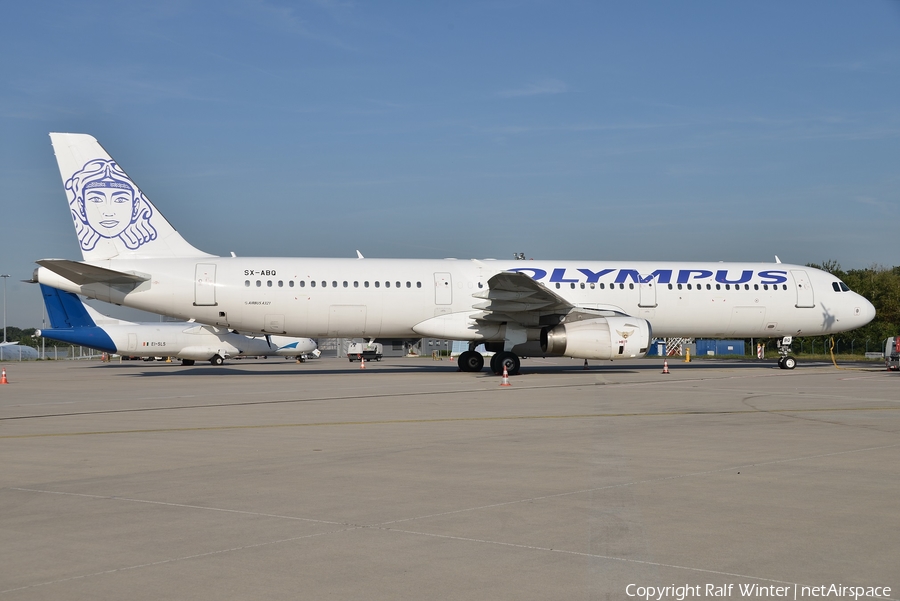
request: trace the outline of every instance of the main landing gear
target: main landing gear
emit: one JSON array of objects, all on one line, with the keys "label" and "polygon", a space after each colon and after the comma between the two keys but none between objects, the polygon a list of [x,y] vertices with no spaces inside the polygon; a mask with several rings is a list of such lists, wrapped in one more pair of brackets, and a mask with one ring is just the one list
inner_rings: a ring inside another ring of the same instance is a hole
[{"label": "main landing gear", "polygon": [[781,340],[777,348],[778,351],[781,356],[778,361],[778,366],[782,369],[793,370],[796,366],[797,360],[789,354],[791,350],[792,338],[791,336],[784,336]]},{"label": "main landing gear", "polygon": [[520,368],[520,359],[515,353],[508,351],[504,351],[495,354],[491,359],[490,366],[492,371],[497,375],[502,375],[505,366],[508,375],[518,375]]},{"label": "main landing gear", "polygon": [[[491,358],[490,363],[490,368],[493,373],[501,375],[505,365],[508,375],[518,375],[520,368],[520,359],[516,354],[508,351],[495,353]],[[477,372],[482,370],[484,366],[484,357],[479,353],[473,350],[469,350],[460,354],[458,358],[458,364],[461,371],[468,372]]]},{"label": "main landing gear", "polygon": [[481,371],[484,365],[484,357],[479,353],[473,350],[469,350],[460,354],[458,358],[458,365],[461,371],[468,372],[476,372]]}]

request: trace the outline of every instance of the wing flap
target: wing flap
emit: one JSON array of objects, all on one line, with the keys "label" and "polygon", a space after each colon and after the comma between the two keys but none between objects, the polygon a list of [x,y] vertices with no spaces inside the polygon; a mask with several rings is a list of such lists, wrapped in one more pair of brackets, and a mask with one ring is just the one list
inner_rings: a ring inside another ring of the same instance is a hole
[{"label": "wing flap", "polygon": [[541,326],[541,317],[549,315],[566,315],[574,309],[574,305],[525,274],[514,272],[501,272],[491,277],[487,282],[488,289],[472,294],[475,298],[484,300],[472,306],[480,312],[472,315],[473,320],[487,324],[493,324],[513,322],[529,327]]}]

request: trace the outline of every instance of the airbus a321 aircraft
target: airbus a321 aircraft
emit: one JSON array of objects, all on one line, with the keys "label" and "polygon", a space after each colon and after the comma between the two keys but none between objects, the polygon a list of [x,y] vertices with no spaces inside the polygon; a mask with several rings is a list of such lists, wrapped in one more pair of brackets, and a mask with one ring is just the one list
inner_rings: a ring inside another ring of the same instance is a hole
[{"label": "airbus a321 aircraft", "polygon": [[41,290],[51,325],[49,329],[38,330],[37,335],[56,340],[86,346],[107,352],[126,356],[143,357],[167,356],[181,359],[183,365],[193,365],[197,360],[208,361],[214,365],[221,365],[227,357],[268,356],[299,357],[317,352],[315,341],[308,338],[294,338],[269,336],[262,338],[244,336],[221,327],[184,322],[135,323],[108,317],[86,305],[74,294],[42,285]]},{"label": "airbus a321 aircraft", "polygon": [[84,261],[49,259],[36,261],[35,281],[100,300],[245,332],[317,337],[430,337],[468,341],[470,349],[458,358],[462,371],[480,371],[485,360],[474,349],[480,342],[496,353],[490,364],[493,371],[519,372],[519,355],[551,355],[590,359],[618,359],[644,356],[654,335],[662,337],[782,337],[780,366],[791,369],[796,363],[788,353],[790,337],[830,334],[858,328],[874,318],[874,307],[831,274],[807,267],[777,263],[443,260],[420,259],[221,257],[202,252],[185,241],[97,141],[90,135],[51,133],[52,142]]}]

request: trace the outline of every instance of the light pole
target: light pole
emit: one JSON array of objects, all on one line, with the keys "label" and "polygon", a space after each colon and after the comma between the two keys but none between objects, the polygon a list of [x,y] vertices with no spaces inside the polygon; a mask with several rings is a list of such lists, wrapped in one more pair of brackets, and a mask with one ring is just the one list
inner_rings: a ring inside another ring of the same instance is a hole
[{"label": "light pole", "polygon": [[6,285],[7,279],[11,276],[8,274],[0,274],[0,277],[4,278],[3,299],[3,342],[6,343],[7,341],[7,332],[6,309]]}]

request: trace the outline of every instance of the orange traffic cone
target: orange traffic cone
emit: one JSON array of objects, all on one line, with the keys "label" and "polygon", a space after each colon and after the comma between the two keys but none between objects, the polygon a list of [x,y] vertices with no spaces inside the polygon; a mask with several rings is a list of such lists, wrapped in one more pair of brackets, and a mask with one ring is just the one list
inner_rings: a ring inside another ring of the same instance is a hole
[{"label": "orange traffic cone", "polygon": [[509,381],[508,371],[506,366],[504,362],[502,377],[500,386],[502,387],[506,387],[511,386],[510,382]]},{"label": "orange traffic cone", "polygon": [[668,374],[670,373],[668,368],[667,361],[668,360],[664,360],[664,362],[662,374]]},{"label": "orange traffic cone", "polygon": [[9,383],[7,377],[6,371],[4,367],[2,370],[2,377],[0,377],[0,384],[7,384]]},{"label": "orange traffic cone", "polygon": [[365,360],[363,356],[360,360],[360,368],[361,370],[365,370],[366,369],[365,364]]}]

